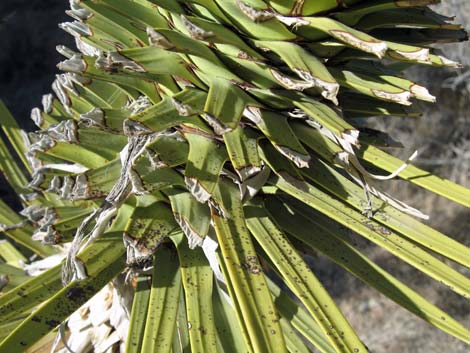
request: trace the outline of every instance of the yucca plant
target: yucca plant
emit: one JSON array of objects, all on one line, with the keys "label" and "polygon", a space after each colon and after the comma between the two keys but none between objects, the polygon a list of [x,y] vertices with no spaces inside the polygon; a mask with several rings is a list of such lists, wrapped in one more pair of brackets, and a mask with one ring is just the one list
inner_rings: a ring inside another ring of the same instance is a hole
[{"label": "yucca plant", "polygon": [[217,352],[234,353],[331,352],[364,353],[367,349],[315,275],[314,254],[322,254],[425,321],[469,344],[470,330],[368,259],[357,247],[357,238],[364,237],[467,299],[470,295],[470,281],[456,267],[470,265],[470,249],[418,220],[428,216],[380,191],[382,181],[397,177],[470,207],[470,190],[433,175],[410,164],[415,154],[403,163],[382,149],[401,146],[386,134],[366,127],[366,118],[376,116],[416,117],[420,113],[410,107],[413,100],[435,101],[425,88],[403,77],[403,70],[413,65],[459,67],[431,46],[436,43],[463,41],[467,38],[461,27],[427,7],[437,0],[188,0],[70,0],[72,22],[59,25],[75,37],[78,52],[61,46],[57,49],[67,58],[57,66],[66,73],[58,75],[52,86],[54,93],[43,97],[43,108],[32,110],[32,118],[40,130],[25,135],[2,104],[0,115],[4,138],[0,143],[0,167],[25,208],[18,214],[4,202],[0,203],[0,222],[7,239],[1,243],[0,353],[22,352],[32,347],[62,347],[60,352]]}]

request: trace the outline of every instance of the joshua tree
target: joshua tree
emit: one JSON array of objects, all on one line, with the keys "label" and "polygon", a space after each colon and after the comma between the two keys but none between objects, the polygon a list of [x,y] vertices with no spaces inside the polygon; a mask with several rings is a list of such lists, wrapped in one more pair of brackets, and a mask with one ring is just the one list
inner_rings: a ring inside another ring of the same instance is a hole
[{"label": "joshua tree", "polygon": [[470,266],[470,249],[417,220],[428,216],[381,191],[379,183],[397,177],[469,207],[470,190],[410,165],[415,153],[404,163],[383,150],[401,146],[385,133],[365,127],[368,116],[414,117],[420,114],[410,107],[414,100],[435,101],[426,88],[403,77],[403,70],[413,65],[459,67],[432,47],[434,43],[463,41],[467,38],[461,27],[427,7],[437,0],[187,0],[71,0],[71,22],[59,26],[74,36],[78,52],[59,45],[58,49],[66,58],[58,66],[63,72],[52,85],[54,93],[43,96],[43,109],[33,109],[31,117],[40,130],[24,134],[2,104],[1,116],[0,168],[25,207],[18,215],[6,203],[0,203],[0,222],[6,239],[1,245],[0,353],[21,352],[31,347],[64,345],[61,352],[198,352],[253,353],[312,352],[314,346],[322,352],[365,353],[367,349],[315,275],[314,254],[323,254],[415,315],[463,341],[470,342],[470,331],[368,258],[356,247],[359,236],[371,241],[465,298],[470,296],[470,282],[455,266]]}]

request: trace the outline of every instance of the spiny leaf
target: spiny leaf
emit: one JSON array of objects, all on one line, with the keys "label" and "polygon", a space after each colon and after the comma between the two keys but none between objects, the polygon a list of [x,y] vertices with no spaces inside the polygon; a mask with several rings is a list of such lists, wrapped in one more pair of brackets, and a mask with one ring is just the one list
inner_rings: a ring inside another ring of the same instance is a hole
[{"label": "spiny leaf", "polygon": [[[422,319],[458,338],[469,342],[469,330],[407,286],[374,263],[356,249],[355,242],[339,224],[325,219],[295,200],[287,200],[283,198],[279,200],[271,199],[267,203],[269,211],[284,230],[309,246],[325,255],[362,280]],[[307,224],[311,227],[299,227],[299,224]],[[309,230],[316,229],[315,233]]]},{"label": "spiny leaf", "polygon": [[181,263],[181,274],[183,281],[187,314],[187,322],[191,347],[193,352],[205,352],[209,353],[218,351],[217,347],[216,332],[212,303],[213,279],[212,271],[204,255],[203,251],[199,248],[191,250],[181,234],[178,238],[174,237],[177,244],[178,255]]},{"label": "spiny leaf", "polygon": [[81,258],[88,272],[89,278],[79,282],[72,282],[49,298],[41,307],[30,315],[8,336],[0,343],[0,352],[4,353],[15,351],[22,351],[30,346],[57,326],[84,303],[114,277],[124,269],[124,260],[122,256],[124,251],[121,239],[114,237],[110,237],[101,241],[95,242]]},{"label": "spiny leaf", "polygon": [[274,259],[273,264],[281,274],[282,278],[293,292],[305,306],[309,312],[315,319],[330,342],[338,352],[368,352],[348,322],[343,316],[320,282],[306,264],[286,237],[269,218],[267,212],[263,210],[264,205],[254,206],[245,206],[247,227],[270,258]]},{"label": "spiny leaf", "polygon": [[141,352],[145,326],[146,316],[149,304],[150,292],[150,282],[148,277],[140,277],[137,281],[136,291],[134,297],[127,340],[126,345],[126,353],[137,353]]},{"label": "spiny leaf", "polygon": [[217,198],[222,202],[221,206],[231,214],[231,219],[226,219],[214,213],[213,219],[224,263],[223,269],[225,278],[229,281],[233,287],[232,300],[238,303],[237,319],[246,328],[246,346],[253,353],[282,352],[286,351],[282,330],[278,321],[278,316],[274,308],[272,300],[266,284],[260,264],[246,227],[237,189],[226,181],[220,179],[217,191]]},{"label": "spiny leaf", "polygon": [[179,298],[181,291],[181,275],[174,249],[163,245],[155,255],[153,276],[148,309],[146,312],[147,316],[142,344],[142,351],[149,352],[167,353],[171,352],[173,333],[174,335],[176,321],[174,320],[178,308]]}]

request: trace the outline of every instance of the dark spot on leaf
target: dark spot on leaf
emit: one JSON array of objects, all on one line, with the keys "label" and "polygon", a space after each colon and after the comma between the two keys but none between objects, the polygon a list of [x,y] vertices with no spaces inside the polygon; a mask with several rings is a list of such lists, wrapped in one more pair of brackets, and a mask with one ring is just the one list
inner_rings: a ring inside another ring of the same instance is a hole
[{"label": "dark spot on leaf", "polygon": [[66,293],[66,297],[71,300],[77,300],[82,298],[85,294],[84,290],[80,287],[73,287],[69,289],[68,289]]},{"label": "dark spot on leaf", "polygon": [[51,328],[54,328],[58,326],[60,323],[60,321],[54,320],[48,320],[47,322],[46,320],[46,324]]}]

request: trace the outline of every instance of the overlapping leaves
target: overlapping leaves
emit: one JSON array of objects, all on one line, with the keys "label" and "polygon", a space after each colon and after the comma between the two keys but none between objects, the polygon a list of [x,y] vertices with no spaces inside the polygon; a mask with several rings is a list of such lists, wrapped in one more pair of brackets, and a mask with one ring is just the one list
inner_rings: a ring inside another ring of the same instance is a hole
[{"label": "overlapping leaves", "polygon": [[[413,218],[426,216],[379,190],[373,181],[399,177],[469,207],[470,191],[396,159],[380,149],[393,141],[385,133],[358,129],[357,119],[372,116],[416,116],[409,107],[414,100],[434,101],[427,89],[403,77],[401,69],[413,64],[458,67],[427,44],[465,40],[464,30],[425,6],[437,1],[325,1],[199,0],[182,2],[161,0],[72,0],[70,14],[76,20],[60,26],[75,36],[79,53],[63,47],[57,48],[67,59],[58,65],[64,71],[53,84],[54,94],[43,97],[43,109],[33,109],[32,118],[40,129],[25,138],[2,106],[2,128],[24,167],[17,166],[6,143],[0,143],[1,169],[16,192],[21,193],[24,210],[18,216],[5,204],[0,205],[3,229],[8,238],[46,259],[60,248],[67,253],[62,271],[63,289],[58,266],[29,281],[18,270],[18,262],[27,260],[11,246],[3,252],[0,272],[10,291],[0,296],[2,339],[0,352],[23,351],[60,323],[118,273],[125,270],[130,284],[138,276],[126,348],[128,352],[309,352],[311,343],[323,352],[367,352],[364,346],[300,254],[310,248],[323,254],[424,320],[464,341],[470,342],[470,331],[365,257],[355,248],[344,227],[352,230],[465,297],[470,297],[470,281],[436,254],[468,267],[469,249]],[[278,289],[275,279],[280,279],[290,291]]]}]

